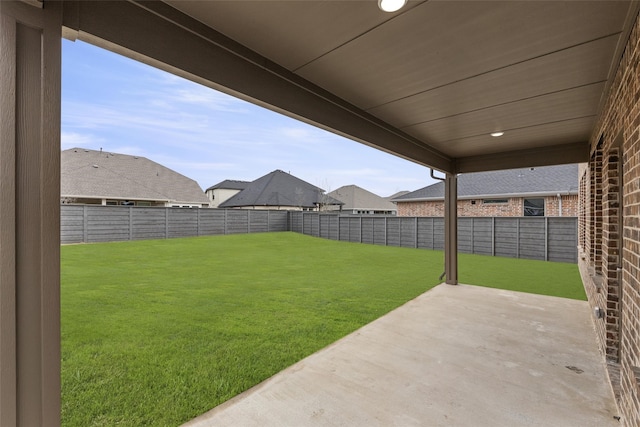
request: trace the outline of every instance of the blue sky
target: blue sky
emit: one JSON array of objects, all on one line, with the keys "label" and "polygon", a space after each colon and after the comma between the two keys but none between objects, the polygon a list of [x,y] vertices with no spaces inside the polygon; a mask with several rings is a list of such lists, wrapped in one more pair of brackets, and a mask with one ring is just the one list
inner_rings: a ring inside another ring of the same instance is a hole
[{"label": "blue sky", "polygon": [[430,184],[429,169],[235,98],[135,61],[79,41],[63,40],[62,123],[62,149],[77,147],[144,156],[193,179],[204,189],[225,179],[254,180],[276,169],[284,170],[310,183],[331,191],[345,185],[355,184],[384,197],[401,190],[415,190]]}]

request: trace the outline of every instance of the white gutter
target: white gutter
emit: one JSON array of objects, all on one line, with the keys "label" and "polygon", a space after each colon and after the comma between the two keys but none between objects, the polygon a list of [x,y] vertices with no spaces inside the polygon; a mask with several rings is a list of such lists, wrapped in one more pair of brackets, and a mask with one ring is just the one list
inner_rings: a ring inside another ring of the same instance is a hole
[{"label": "white gutter", "polygon": [[[468,200],[488,198],[494,199],[497,198],[505,198],[528,197],[544,197],[555,196],[561,193],[553,192],[532,192],[528,193],[516,193],[494,194],[467,195],[458,197],[458,200]],[[423,198],[400,199],[395,199],[395,203],[403,202],[426,201],[443,201],[444,197],[421,197]],[[567,192],[561,195],[578,195],[578,192]]]},{"label": "white gutter", "polygon": [[[175,202],[169,199],[151,198],[131,197],[109,196],[84,195],[61,195],[61,197],[76,198],[100,199],[121,200],[151,201],[166,202]],[[190,202],[193,203],[195,202]]]}]

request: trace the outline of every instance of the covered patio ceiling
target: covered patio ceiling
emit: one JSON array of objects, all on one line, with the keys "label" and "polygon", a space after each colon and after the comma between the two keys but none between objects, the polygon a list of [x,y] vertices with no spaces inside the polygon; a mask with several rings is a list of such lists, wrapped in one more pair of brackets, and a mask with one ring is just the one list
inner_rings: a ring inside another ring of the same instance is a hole
[{"label": "covered patio ceiling", "polygon": [[[397,13],[379,11],[376,0],[346,1],[170,1],[89,2],[66,2],[64,9],[65,36],[91,42],[380,149],[445,172],[454,173],[588,161],[591,135],[640,4],[636,1],[412,1]],[[497,130],[505,133],[500,138],[489,135]]]}]

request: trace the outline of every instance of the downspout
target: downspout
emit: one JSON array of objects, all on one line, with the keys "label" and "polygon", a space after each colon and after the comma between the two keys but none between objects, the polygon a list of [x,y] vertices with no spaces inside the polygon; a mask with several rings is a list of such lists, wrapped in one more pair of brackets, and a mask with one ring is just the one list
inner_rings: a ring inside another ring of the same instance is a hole
[{"label": "downspout", "polygon": [[444,243],[445,263],[445,270],[439,280],[446,276],[446,284],[457,285],[458,281],[457,238],[457,175],[446,173],[446,178],[439,178],[434,175],[434,170],[431,168],[431,177],[436,180],[444,181],[445,187],[444,201],[445,215],[444,219],[445,223],[445,239]]},{"label": "downspout", "polygon": [[430,174],[431,178],[436,180],[443,181],[443,182],[447,180],[444,178],[438,177],[434,175],[434,169],[430,169]]}]

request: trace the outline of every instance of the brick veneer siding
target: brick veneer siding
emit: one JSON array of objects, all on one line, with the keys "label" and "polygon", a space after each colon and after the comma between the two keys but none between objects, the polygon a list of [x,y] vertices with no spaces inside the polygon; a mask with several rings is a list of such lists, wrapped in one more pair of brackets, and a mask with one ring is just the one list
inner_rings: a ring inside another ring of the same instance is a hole
[{"label": "brick veneer siding", "polygon": [[622,426],[640,426],[640,56],[640,21],[636,20],[604,107],[598,119],[590,142],[592,158],[587,169],[581,169],[579,232],[580,270],[591,306],[603,308],[605,314],[603,319],[593,318],[601,349],[612,371],[611,378],[620,412]]},{"label": "brick veneer siding", "polygon": [[[514,217],[523,216],[524,212],[524,198],[509,198],[507,203],[502,204],[484,203],[483,199],[467,200],[458,200],[458,216],[463,217]],[[398,216],[408,216],[413,217],[417,216],[432,217],[444,216],[444,206],[442,201],[416,201],[412,202],[397,202]],[[561,195],[561,203],[557,196],[551,196],[545,197],[545,216],[562,216],[575,217],[578,215],[579,203],[579,199],[578,195]],[[562,215],[560,215],[560,204],[562,207]]]}]

